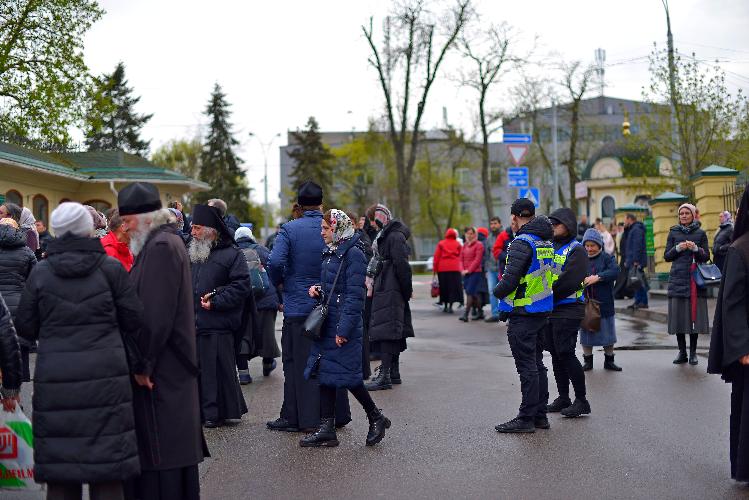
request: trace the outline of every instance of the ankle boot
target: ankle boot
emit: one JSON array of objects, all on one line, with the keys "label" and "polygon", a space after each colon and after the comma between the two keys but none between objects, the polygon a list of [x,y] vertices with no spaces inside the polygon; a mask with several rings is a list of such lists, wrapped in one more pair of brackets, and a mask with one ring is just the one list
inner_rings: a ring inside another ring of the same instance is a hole
[{"label": "ankle boot", "polygon": [[365,388],[369,391],[373,391],[391,389],[392,387],[392,382],[390,376],[390,370],[384,370],[381,365],[377,375],[371,382],[365,385]]},{"label": "ankle boot", "polygon": [[583,366],[583,370],[585,371],[589,371],[593,369],[593,356],[592,354],[590,355],[583,355],[583,359],[584,361]]},{"label": "ankle boot", "polygon": [[459,317],[459,320],[465,322],[469,322],[469,312],[466,308],[464,311],[464,314]]},{"label": "ankle boot", "polygon": [[605,356],[604,369],[614,371],[622,371],[622,368],[615,364],[614,360],[616,355],[612,354],[611,355],[607,354],[603,355]]},{"label": "ankle boot", "polygon": [[300,440],[300,447],[334,447],[339,445],[337,438],[335,427],[335,418],[325,418],[321,420],[320,425],[316,431]]},{"label": "ankle boot", "polygon": [[677,356],[673,361],[673,364],[683,364],[687,362],[688,360],[687,354],[685,349],[679,349],[679,352]]},{"label": "ankle boot", "polygon": [[443,306],[443,312],[446,313],[448,312],[448,305],[446,302]]},{"label": "ankle boot", "polygon": [[450,314],[451,314],[455,311],[453,311],[453,306],[451,302],[447,307],[446,312]]},{"label": "ankle boot", "polygon": [[471,320],[477,320],[479,317],[479,312],[478,308],[473,308],[473,311],[471,315]]},{"label": "ankle boot", "polygon": [[687,362],[691,365],[697,365],[698,361],[696,353],[696,349],[690,349],[689,357]]},{"label": "ankle boot", "polygon": [[386,429],[390,428],[392,422],[382,414],[381,410],[375,409],[367,415],[369,422],[369,428],[366,440],[366,446],[373,446],[378,443],[384,438]]},{"label": "ankle boot", "polygon": [[399,368],[399,356],[394,356],[391,367],[390,374],[391,383],[394,385],[400,385],[402,382],[400,373]]}]

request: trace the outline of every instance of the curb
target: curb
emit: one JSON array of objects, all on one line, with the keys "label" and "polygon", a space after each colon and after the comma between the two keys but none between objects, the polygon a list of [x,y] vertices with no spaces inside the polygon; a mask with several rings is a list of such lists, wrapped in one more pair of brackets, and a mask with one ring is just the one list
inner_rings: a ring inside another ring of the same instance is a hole
[{"label": "curb", "polygon": [[633,317],[657,322],[666,323],[668,322],[668,315],[667,313],[650,309],[638,309],[634,310],[623,307],[615,307],[615,313],[626,315]]}]

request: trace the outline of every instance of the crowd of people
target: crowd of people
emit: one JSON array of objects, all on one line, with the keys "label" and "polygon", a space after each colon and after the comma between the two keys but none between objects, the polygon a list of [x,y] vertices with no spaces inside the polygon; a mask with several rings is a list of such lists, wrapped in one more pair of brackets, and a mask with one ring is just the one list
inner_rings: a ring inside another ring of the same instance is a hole
[{"label": "crowd of people", "polygon": [[[408,227],[383,204],[372,205],[362,217],[336,209],[323,210],[323,191],[311,180],[299,188],[292,218],[277,229],[270,249],[258,242],[250,227],[243,227],[220,198],[193,207],[189,216],[178,201],[163,209],[158,188],[142,181],[121,189],[117,207],[105,214],[75,202],[62,202],[50,215],[50,231],[28,211],[10,203],[0,205],[0,361],[3,410],[12,412],[20,401],[20,384],[33,380],[34,479],[47,485],[48,499],[81,498],[82,484],[88,484],[91,499],[199,499],[198,465],[209,453],[202,430],[231,424],[249,411],[240,385],[252,383],[248,363],[260,357],[263,376],[271,376],[280,355],[283,362],[283,399],[278,418],[266,423],[269,431],[302,432],[301,447],[337,447],[337,430],[352,421],[349,392],[363,408],[369,423],[365,445],[377,445],[392,424],[370,394],[402,383],[400,359],[414,333],[409,304],[413,294]],[[584,372],[593,369],[593,347],[603,348],[605,370],[622,371],[615,361],[614,301],[619,292],[634,295],[633,308],[648,308],[648,281],[638,277],[636,290],[619,286],[647,268],[644,225],[631,213],[613,236],[598,219],[593,227],[567,207],[539,216],[532,201],[519,199],[512,203],[508,228],[495,216],[487,228],[448,229],[435,250],[433,265],[443,313],[464,307],[460,321],[507,322],[508,341],[520,380],[521,402],[517,417],[494,427],[499,433],[529,433],[550,428],[548,412],[574,418],[591,413]],[[723,212],[712,252],[723,271],[707,370],[732,383],[731,430],[732,477],[749,481],[749,329],[745,280],[749,270],[749,189],[742,199],[735,226],[731,213]],[[674,363],[696,365],[697,335],[709,333],[706,289],[694,275],[712,255],[695,206],[684,202],[668,235],[664,258],[672,263],[668,286],[668,332],[677,337],[678,353]],[[551,403],[543,351],[549,351],[558,395]],[[277,345],[275,327],[278,312],[283,314],[281,346]],[[33,378],[30,372],[30,352],[37,351]],[[380,359],[380,366],[370,374],[370,359]],[[575,354],[579,336],[584,362]]]}]

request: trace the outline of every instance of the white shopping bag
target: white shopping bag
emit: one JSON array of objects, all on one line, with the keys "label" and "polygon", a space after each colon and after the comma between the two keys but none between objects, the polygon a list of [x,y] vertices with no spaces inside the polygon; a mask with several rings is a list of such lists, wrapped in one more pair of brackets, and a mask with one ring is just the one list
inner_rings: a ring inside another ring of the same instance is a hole
[{"label": "white shopping bag", "polygon": [[0,489],[19,490],[38,490],[42,487],[34,481],[33,442],[33,436],[31,423],[20,408],[20,404],[16,404],[15,412],[6,412],[0,406]]}]

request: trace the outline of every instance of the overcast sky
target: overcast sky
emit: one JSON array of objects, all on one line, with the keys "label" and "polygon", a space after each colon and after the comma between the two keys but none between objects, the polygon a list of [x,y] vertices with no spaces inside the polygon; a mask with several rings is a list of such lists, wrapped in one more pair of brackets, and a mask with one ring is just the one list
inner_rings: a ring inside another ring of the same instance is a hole
[{"label": "overcast sky", "polygon": [[[194,137],[205,120],[202,114],[215,81],[222,85],[233,110],[233,121],[255,200],[262,201],[263,154],[259,143],[247,135],[251,131],[266,142],[281,132],[268,153],[270,202],[276,202],[279,189],[279,145],[286,144],[286,132],[303,126],[310,115],[316,116],[323,130],[366,130],[368,118],[381,115],[382,97],[374,71],[367,65],[368,49],[360,28],[374,14],[377,28],[390,6],[389,0],[277,0],[273,1],[187,0],[99,0],[107,12],[88,34],[85,49],[86,62],[94,73],[111,72],[119,60],[126,64],[126,75],[136,94],[142,96],[138,111],[155,115],[142,134],[151,140],[151,151],[170,139]],[[538,56],[556,51],[566,59],[593,62],[594,50],[599,47],[607,51],[606,95],[636,99],[641,98],[641,88],[649,82],[647,57],[654,41],[665,46],[665,18],[661,0],[578,0],[563,2],[556,0],[494,1],[477,2],[482,22],[508,22],[519,34],[517,50],[526,51],[535,35],[539,36]],[[672,27],[677,48],[684,53],[696,52],[699,59],[720,60],[730,88],[749,88],[749,0],[671,0]],[[442,126],[442,108],[446,106],[450,123],[472,133],[472,94],[445,77],[429,96],[425,128]],[[492,97],[492,107],[510,108],[511,75]],[[460,62],[456,53],[445,70],[450,73]]]}]

